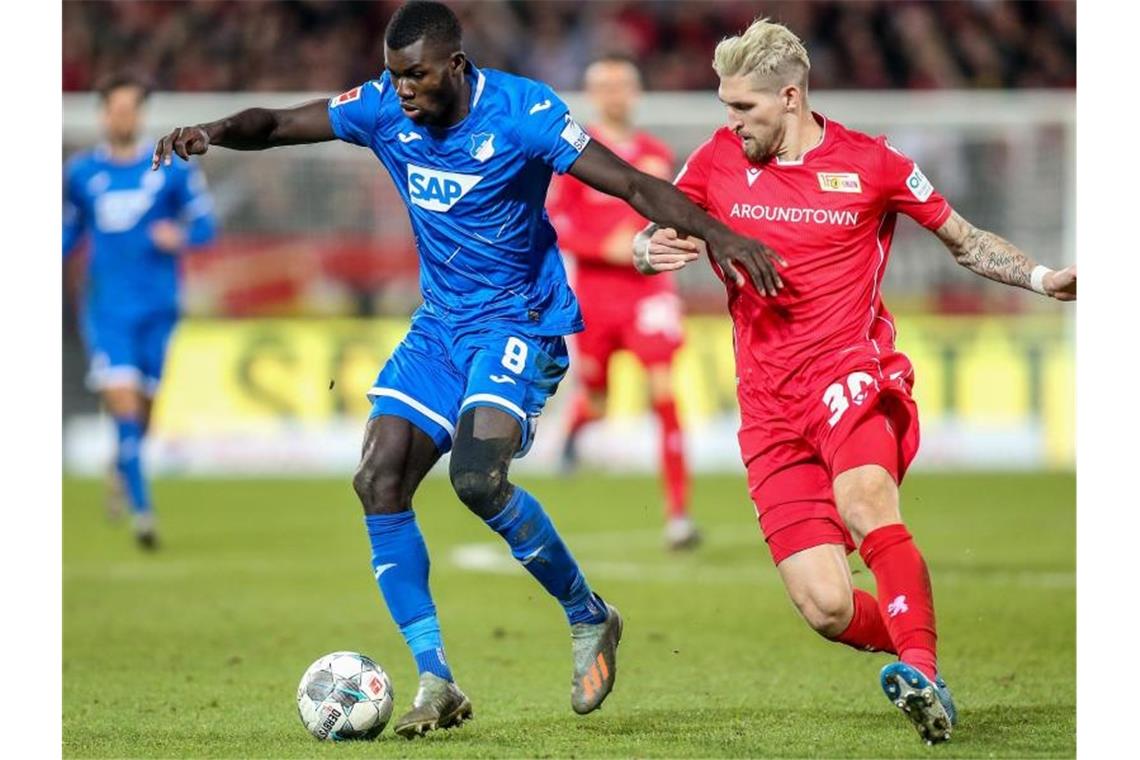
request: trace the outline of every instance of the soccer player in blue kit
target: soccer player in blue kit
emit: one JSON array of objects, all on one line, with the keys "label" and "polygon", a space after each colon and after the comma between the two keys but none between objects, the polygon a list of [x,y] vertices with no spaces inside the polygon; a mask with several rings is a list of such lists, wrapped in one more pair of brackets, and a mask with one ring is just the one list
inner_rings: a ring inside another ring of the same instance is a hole
[{"label": "soccer player in blue kit", "polygon": [[136,537],[142,548],[156,549],[157,541],[153,507],[140,456],[169,341],[179,317],[179,253],[211,241],[215,233],[212,204],[199,169],[193,164],[179,161],[152,173],[150,144],[139,139],[142,107],[149,93],[146,84],[131,75],[115,75],[100,88],[102,126],[106,142],[91,150],[77,153],[66,163],[64,180],[63,257],[72,256],[85,236],[90,240],[89,261],[79,311],[81,332],[90,361],[87,385],[100,392],[105,407],[113,419],[118,437],[113,487],[123,492],[131,509]]},{"label": "soccer player in blue kit", "polygon": [[372,550],[372,567],[382,595],[417,662],[421,680],[410,710],[395,722],[394,731],[408,738],[461,723],[472,714],[471,703],[453,681],[428,583],[429,557],[411,505],[417,486],[443,453],[451,450],[450,479],[458,498],[508,543],[513,555],[563,607],[570,625],[573,663],[570,704],[581,715],[597,709],[613,688],[622,620],[617,610],[594,593],[537,498],[507,480],[510,459],[524,455],[533,441],[536,418],[569,367],[565,336],[584,328],[578,306],[569,284],[543,203],[552,171],[567,172],[600,191],[623,198],[647,218],[708,240],[716,262],[743,282],[742,268],[761,292],[779,287],[775,254],[756,241],[739,237],[704,213],[667,182],[638,171],[589,138],[551,88],[536,81],[474,66],[462,51],[460,23],[442,3],[415,0],[398,8],[385,31],[385,71],[377,78],[332,98],[281,110],[252,108],[218,121],[175,129],[155,146],[154,167],[168,166],[172,157],[205,153],[211,144],[245,151],[339,139],[371,149],[389,172],[406,205],[419,252],[423,303],[413,315],[409,332],[382,369],[370,393],[373,403],[354,486],[362,503]]}]

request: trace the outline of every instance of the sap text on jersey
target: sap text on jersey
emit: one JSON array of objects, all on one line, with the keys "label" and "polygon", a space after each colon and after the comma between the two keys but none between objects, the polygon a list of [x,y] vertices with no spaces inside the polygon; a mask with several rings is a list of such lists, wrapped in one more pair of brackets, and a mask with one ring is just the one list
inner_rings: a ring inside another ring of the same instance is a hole
[{"label": "sap text on jersey", "polygon": [[482,180],[484,176],[441,171],[424,167],[407,163],[409,199],[412,204],[432,211],[447,212],[473,188]]},{"label": "sap text on jersey", "polygon": [[750,219],[760,221],[787,222],[798,224],[827,224],[841,226],[857,226],[860,212],[847,210],[777,207],[772,206],[734,203],[730,214],[731,218]]}]

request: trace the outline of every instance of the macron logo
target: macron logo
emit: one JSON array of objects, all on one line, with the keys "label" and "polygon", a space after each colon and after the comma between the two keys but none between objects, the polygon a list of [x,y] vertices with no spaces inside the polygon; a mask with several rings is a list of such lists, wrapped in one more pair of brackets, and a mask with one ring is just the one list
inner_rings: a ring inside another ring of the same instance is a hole
[{"label": "macron logo", "polygon": [[413,141],[423,139],[419,133],[412,132],[406,133],[400,132],[397,136],[400,142],[406,144]]},{"label": "macron logo", "polygon": [[419,166],[407,163],[408,191],[411,204],[433,211],[447,212],[484,178],[480,175],[473,175],[441,171]]},{"label": "macron logo", "polygon": [[533,115],[539,112],[550,109],[552,106],[551,100],[547,99],[532,106],[529,110],[529,114]]}]

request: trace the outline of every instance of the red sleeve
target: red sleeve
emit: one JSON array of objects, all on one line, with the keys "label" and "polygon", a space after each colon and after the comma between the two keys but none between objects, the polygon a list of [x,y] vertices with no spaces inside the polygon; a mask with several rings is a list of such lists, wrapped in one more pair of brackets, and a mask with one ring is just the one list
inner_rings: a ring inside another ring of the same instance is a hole
[{"label": "red sleeve", "polygon": [[584,216],[585,205],[582,201],[585,184],[567,174],[554,177],[548,194],[547,205],[548,216],[557,233],[559,248],[579,259],[603,260],[597,232]]},{"label": "red sleeve", "polygon": [[[648,133],[641,133],[642,151],[643,158],[655,160],[664,166],[666,179],[675,170],[675,157],[668,145]],[[640,165],[637,167],[645,171],[646,167]]]},{"label": "red sleeve", "polygon": [[708,210],[707,190],[709,177],[715,151],[716,134],[692,153],[674,180],[674,185],[683,192],[695,203],[703,209]]},{"label": "red sleeve", "polygon": [[882,183],[885,204],[887,212],[902,212],[928,229],[936,230],[951,216],[952,209],[947,201],[933,186],[914,161],[889,144],[884,137],[880,137],[878,141],[882,158]]}]

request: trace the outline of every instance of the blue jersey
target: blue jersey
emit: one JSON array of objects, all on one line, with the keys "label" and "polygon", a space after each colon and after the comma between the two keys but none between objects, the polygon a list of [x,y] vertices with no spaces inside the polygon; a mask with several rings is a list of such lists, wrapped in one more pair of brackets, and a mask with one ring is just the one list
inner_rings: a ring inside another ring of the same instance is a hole
[{"label": "blue jersey", "polygon": [[135,157],[127,161],[114,160],[104,147],[76,154],[65,165],[63,255],[69,255],[83,236],[90,236],[90,257],[83,309],[94,319],[177,313],[178,309],[179,264],[176,256],[159,248],[151,241],[150,226],[159,220],[172,220],[185,225],[188,246],[207,244],[214,236],[212,205],[200,169],[176,157],[172,164],[151,172],[151,150],[143,144]]},{"label": "blue jersey", "polygon": [[494,70],[480,70],[469,64],[467,71],[471,92],[468,116],[449,129],[419,125],[404,115],[388,73],[329,100],[330,125],[341,140],[370,148],[387,169],[406,204],[420,259],[420,283],[425,309],[455,327],[493,322],[514,324],[531,334],[550,336],[579,332],[584,326],[544,206],[552,171],[563,173],[569,169],[590,139],[571,117],[564,102],[545,84]]}]

